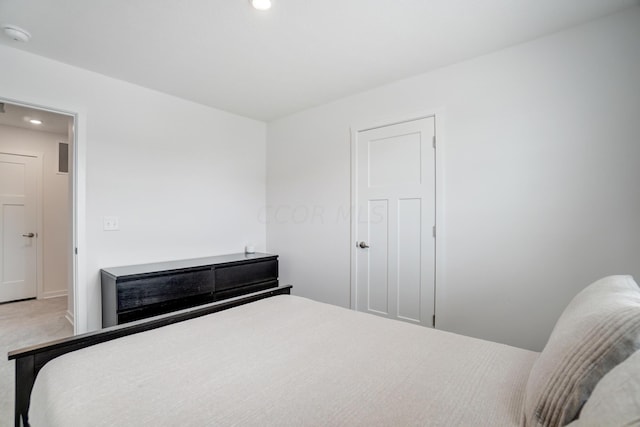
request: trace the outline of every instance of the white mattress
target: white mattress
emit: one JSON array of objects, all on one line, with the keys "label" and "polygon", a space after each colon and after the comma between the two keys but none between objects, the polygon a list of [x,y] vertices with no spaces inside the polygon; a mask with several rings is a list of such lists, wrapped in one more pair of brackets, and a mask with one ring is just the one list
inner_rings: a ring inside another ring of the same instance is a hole
[{"label": "white mattress", "polygon": [[152,426],[265,425],[352,426],[356,425],[513,426],[520,424],[524,389],[530,369],[538,353],[382,318],[292,296],[285,295],[270,298],[222,312],[108,342],[68,354],[49,362],[39,373],[32,393],[30,419],[33,426]]}]

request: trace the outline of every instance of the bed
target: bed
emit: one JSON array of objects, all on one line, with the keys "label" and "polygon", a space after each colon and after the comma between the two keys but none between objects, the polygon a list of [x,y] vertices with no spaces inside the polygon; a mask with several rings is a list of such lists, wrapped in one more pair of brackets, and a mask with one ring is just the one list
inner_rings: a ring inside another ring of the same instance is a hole
[{"label": "bed", "polygon": [[[17,361],[33,358],[33,362],[21,363],[23,371],[36,371],[25,403],[16,401],[16,425],[48,426],[123,425],[149,426],[256,425],[378,425],[491,426],[592,425],[581,413],[602,416],[602,410],[588,410],[590,405],[612,406],[606,403],[591,402],[590,395],[611,398],[612,393],[597,391],[601,379],[635,362],[634,354],[640,345],[640,291],[631,276],[614,276],[595,282],[576,296],[559,320],[543,353],[539,353],[370,315],[289,295],[289,287],[278,288],[227,301],[89,335],[90,344],[81,336],[11,354]],[[608,416],[610,420],[640,412],[632,402]],[[72,349],[41,364],[34,355],[61,351]],[[16,381],[30,381],[16,364]],[[608,380],[610,389],[622,381]]]}]

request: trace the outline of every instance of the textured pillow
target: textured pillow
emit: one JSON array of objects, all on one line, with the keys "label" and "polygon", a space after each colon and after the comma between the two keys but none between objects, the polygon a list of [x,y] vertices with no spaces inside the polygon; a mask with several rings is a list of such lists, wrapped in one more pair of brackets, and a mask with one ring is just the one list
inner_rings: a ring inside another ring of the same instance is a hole
[{"label": "textured pillow", "polygon": [[561,315],[552,332],[547,344],[532,368],[527,385],[524,406],[524,418],[526,426],[558,426],[565,425],[577,418],[579,411],[600,379],[610,370],[640,348],[640,289],[631,276],[610,276],[595,282],[576,295]]},{"label": "textured pillow", "polygon": [[640,351],[637,351],[623,362],[615,367],[600,380],[582,409],[579,419],[570,424],[570,427],[622,426],[640,425]]}]

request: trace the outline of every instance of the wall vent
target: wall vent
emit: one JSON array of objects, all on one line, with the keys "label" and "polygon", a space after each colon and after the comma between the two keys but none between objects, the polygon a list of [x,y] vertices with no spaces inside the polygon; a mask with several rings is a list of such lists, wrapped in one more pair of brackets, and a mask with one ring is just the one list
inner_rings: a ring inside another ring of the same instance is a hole
[{"label": "wall vent", "polygon": [[69,173],[69,144],[67,143],[60,142],[58,148],[58,173]]}]

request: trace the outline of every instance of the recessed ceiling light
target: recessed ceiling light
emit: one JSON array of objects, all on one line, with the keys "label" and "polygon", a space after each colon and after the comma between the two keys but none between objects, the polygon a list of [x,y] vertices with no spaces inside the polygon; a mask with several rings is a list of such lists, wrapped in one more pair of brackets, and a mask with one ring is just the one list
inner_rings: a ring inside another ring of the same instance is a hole
[{"label": "recessed ceiling light", "polygon": [[31,36],[29,32],[17,26],[13,25],[3,25],[3,30],[8,37],[15,41],[22,42],[27,42],[30,40]]},{"label": "recessed ceiling light", "polygon": [[38,125],[42,124],[42,121],[37,119],[30,119],[29,121],[31,124]]},{"label": "recessed ceiling light", "polygon": [[271,8],[271,0],[250,0],[251,5],[256,9],[259,10],[267,10]]}]

